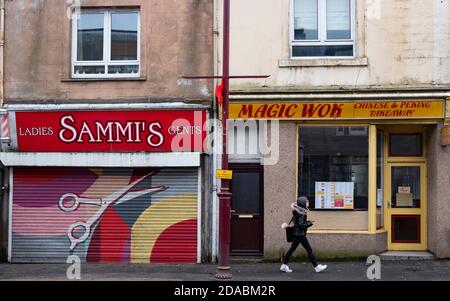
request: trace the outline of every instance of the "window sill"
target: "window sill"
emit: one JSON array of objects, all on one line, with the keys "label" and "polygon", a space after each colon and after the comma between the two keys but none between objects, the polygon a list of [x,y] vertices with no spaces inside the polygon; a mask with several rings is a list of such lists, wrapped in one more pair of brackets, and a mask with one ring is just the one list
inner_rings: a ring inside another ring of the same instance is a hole
[{"label": "window sill", "polygon": [[61,79],[61,82],[98,82],[117,81],[145,81],[148,79],[145,77],[124,77],[122,78],[65,78]]},{"label": "window sill", "polygon": [[359,58],[341,59],[332,59],[334,58],[326,59],[305,59],[301,58],[295,59],[280,59],[277,65],[281,68],[306,67],[338,67],[342,66],[349,67],[355,67],[368,66],[368,57],[357,57]]},{"label": "window sill", "polygon": [[321,209],[317,208],[311,208],[310,211],[313,212],[327,212],[331,211],[336,212],[353,212],[358,211],[363,212],[367,212],[368,210],[367,208],[363,208],[347,209],[337,209],[329,208],[331,209],[325,208]]},{"label": "window sill", "polygon": [[334,234],[341,235],[351,234],[360,235],[374,235],[378,234],[387,233],[387,230],[383,229],[378,230],[374,232],[371,232],[367,230],[312,230],[312,229],[308,231],[308,234]]}]

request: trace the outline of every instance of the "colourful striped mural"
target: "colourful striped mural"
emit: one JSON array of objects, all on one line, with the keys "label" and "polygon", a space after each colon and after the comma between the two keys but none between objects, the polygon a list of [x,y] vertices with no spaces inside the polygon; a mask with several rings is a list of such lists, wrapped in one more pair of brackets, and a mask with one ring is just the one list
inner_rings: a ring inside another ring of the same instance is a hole
[{"label": "colourful striped mural", "polygon": [[197,242],[198,178],[197,169],[100,169],[78,168],[14,168],[13,175],[12,262],[64,262],[68,255],[79,255],[85,262],[160,263],[197,263]]}]

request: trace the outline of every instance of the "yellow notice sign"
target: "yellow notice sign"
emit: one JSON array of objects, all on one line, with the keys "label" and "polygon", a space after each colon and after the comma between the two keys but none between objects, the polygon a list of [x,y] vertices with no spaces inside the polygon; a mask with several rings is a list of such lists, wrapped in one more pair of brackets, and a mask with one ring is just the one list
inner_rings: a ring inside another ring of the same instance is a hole
[{"label": "yellow notice sign", "polygon": [[444,118],[445,114],[445,105],[444,100],[416,100],[394,101],[352,101],[330,102],[319,101],[288,103],[275,102],[261,103],[234,103],[230,104],[229,115],[229,119],[283,119],[306,120],[317,120],[330,119],[334,120],[345,119],[349,120],[354,119],[411,119]]},{"label": "yellow notice sign", "polygon": [[232,178],[232,171],[230,170],[217,170],[216,173],[216,177],[219,179],[224,179],[231,180]]}]

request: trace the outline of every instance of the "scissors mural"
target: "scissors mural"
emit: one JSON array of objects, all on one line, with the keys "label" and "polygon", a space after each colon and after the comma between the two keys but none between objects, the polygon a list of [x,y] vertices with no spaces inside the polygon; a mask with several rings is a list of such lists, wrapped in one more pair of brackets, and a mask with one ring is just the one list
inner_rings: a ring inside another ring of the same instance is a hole
[{"label": "scissors mural", "polygon": [[157,186],[135,191],[130,191],[151,174],[151,172],[138,179],[121,189],[104,198],[93,199],[87,198],[82,198],[77,195],[72,193],[68,193],[60,197],[58,204],[58,207],[65,212],[72,212],[77,210],[81,204],[100,207],[87,221],[79,221],[69,226],[67,234],[70,242],[70,250],[73,251],[79,244],[84,242],[89,238],[96,223],[101,219],[103,215],[110,207],[118,205],[130,200],[146,195],[153,194],[167,189],[167,186]]}]

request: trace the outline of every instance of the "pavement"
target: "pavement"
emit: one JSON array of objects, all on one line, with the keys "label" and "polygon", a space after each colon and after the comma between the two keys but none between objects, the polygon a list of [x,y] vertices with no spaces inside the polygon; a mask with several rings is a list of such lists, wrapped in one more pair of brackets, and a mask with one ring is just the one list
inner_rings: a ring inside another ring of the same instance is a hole
[{"label": "pavement", "polygon": [[[186,265],[160,265],[156,264],[144,265],[118,264],[82,264],[80,269],[81,275],[81,281],[215,281],[216,265],[210,264]],[[287,274],[279,271],[280,265],[275,263],[245,263],[232,265],[233,281],[369,281],[367,277],[367,269],[371,266],[364,261],[348,262],[323,262],[328,265],[328,269],[322,273],[315,273],[312,266],[305,262],[300,262],[289,264],[294,273]],[[450,281],[450,260],[398,261],[383,261],[381,263],[381,281]],[[66,275],[69,264],[0,264],[0,281],[64,281],[68,280]]]}]

